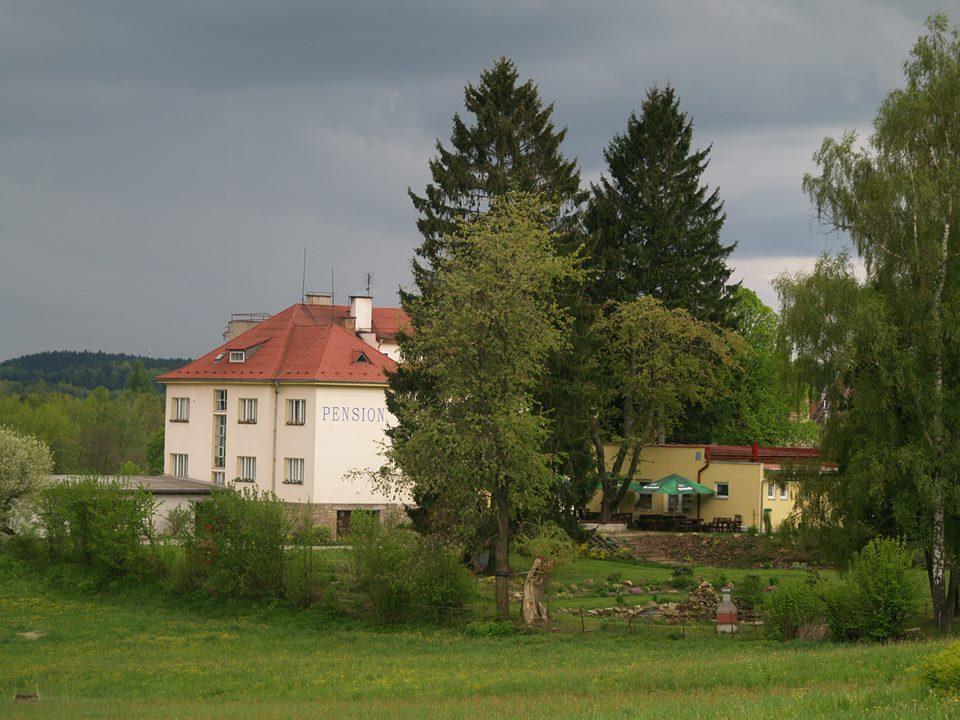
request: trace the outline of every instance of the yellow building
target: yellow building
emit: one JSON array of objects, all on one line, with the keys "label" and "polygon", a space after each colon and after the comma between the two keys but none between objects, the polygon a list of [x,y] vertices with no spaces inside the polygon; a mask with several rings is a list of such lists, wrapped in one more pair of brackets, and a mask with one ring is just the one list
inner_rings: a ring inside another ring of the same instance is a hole
[{"label": "yellow building", "polygon": [[[634,519],[659,515],[681,515],[691,519],[699,517],[707,524],[719,519],[740,519],[743,528],[754,527],[762,530],[764,513],[769,510],[771,523],[774,529],[793,512],[796,491],[795,482],[785,481],[783,467],[798,463],[819,463],[819,451],[807,448],[778,448],[751,446],[705,445],[658,445],[644,447],[635,480],[635,487],[675,474],[696,482],[713,491],[713,495],[667,495],[629,490],[617,509],[618,514],[628,514]],[[602,494],[599,490],[588,506],[588,518],[596,519]],[[606,445],[607,467],[612,465],[618,446]]]}]

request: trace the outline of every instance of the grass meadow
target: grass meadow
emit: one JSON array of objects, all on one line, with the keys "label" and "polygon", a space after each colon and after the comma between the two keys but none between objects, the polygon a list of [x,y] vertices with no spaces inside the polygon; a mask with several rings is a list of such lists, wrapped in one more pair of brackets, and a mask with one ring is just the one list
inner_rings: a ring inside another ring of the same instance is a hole
[{"label": "grass meadow", "polygon": [[[573,631],[488,638],[473,638],[460,627],[427,625],[385,629],[312,611],[297,611],[285,607],[182,599],[145,587],[84,595],[54,589],[29,573],[0,573],[0,718],[261,718],[570,718],[764,718],[944,718],[960,716],[960,704],[936,698],[921,686],[914,668],[921,659],[943,647],[941,642],[908,642],[886,645],[785,644],[749,637],[716,637],[707,625],[696,632],[626,630],[623,624],[594,623],[585,634]],[[557,581],[568,583],[619,572],[637,582],[653,582],[669,575],[669,569],[581,559],[563,571]],[[39,692],[39,702],[13,702],[15,692]]]}]

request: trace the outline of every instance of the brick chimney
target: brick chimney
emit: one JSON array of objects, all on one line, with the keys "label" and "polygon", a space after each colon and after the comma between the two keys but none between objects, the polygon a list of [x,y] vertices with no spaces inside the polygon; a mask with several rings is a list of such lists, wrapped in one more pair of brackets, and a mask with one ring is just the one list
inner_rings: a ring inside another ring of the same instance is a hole
[{"label": "brick chimney", "polygon": [[333,303],[333,297],[332,293],[311,291],[305,293],[305,304],[310,305],[314,305],[331,306]]}]

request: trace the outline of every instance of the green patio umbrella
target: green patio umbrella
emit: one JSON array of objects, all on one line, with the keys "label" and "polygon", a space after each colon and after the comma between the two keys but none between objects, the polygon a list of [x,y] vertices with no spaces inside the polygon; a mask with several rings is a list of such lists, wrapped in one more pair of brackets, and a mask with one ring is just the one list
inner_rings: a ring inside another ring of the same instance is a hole
[{"label": "green patio umbrella", "polygon": [[657,481],[644,484],[640,486],[640,492],[652,493],[686,495],[691,494],[713,495],[714,491],[701,484],[686,478],[677,474],[671,474]]},{"label": "green patio umbrella", "polygon": [[642,485],[640,492],[674,495],[684,495],[697,494],[697,515],[698,521],[700,516],[700,495],[713,495],[714,491],[701,484],[676,474],[671,474],[657,481]]}]

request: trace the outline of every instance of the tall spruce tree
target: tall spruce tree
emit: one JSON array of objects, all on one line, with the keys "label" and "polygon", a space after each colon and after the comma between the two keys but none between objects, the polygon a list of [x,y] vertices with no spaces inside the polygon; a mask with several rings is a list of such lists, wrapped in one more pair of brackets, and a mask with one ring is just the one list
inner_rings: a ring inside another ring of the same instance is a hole
[{"label": "tall spruce tree", "polygon": [[[566,159],[560,148],[567,131],[552,124],[553,104],[544,105],[536,84],[531,79],[521,83],[515,63],[502,57],[481,73],[479,84],[467,84],[464,95],[467,118],[455,113],[448,147],[437,139],[436,154],[429,163],[432,180],[422,195],[407,190],[419,215],[417,226],[423,238],[413,262],[414,290],[401,292],[401,303],[411,317],[412,332],[416,333],[434,291],[434,278],[441,262],[452,255],[458,225],[477,219],[497,198],[511,192],[528,192],[542,194],[557,210],[549,225],[558,253],[565,254],[579,248],[582,240],[580,213],[589,193],[581,189],[577,161]],[[565,483],[555,494],[555,507],[560,513],[582,503],[588,493],[584,486],[590,467],[588,437],[590,415],[579,374],[585,364],[576,354],[586,347],[574,338],[566,351],[556,353],[549,359],[550,373],[538,399],[553,423],[546,450],[564,462],[560,471]],[[412,364],[402,366],[391,377],[388,404],[392,411],[405,396],[432,393],[431,380]],[[561,290],[559,301],[574,317],[589,316],[579,285],[569,284]],[[412,512],[414,521],[426,530],[446,522],[439,518],[429,519],[431,499],[414,488],[414,497],[421,510]],[[403,423],[389,432],[396,443],[415,430]],[[400,347],[406,358],[414,346],[400,334]],[[574,333],[590,324],[586,321],[575,323]]]},{"label": "tall spruce tree", "polygon": [[733,303],[733,293],[737,286],[728,284],[731,272],[725,262],[736,245],[723,245],[719,239],[725,216],[717,188],[711,192],[702,181],[710,150],[692,150],[693,123],[681,109],[673,86],[651,88],[642,105],[640,116],[631,113],[624,133],[616,135],[604,152],[609,174],[593,187],[593,196],[584,221],[591,236],[591,263],[595,269],[594,297],[598,302],[629,300],[645,295],[653,296],[669,307],[685,308],[696,319],[727,324]]},{"label": "tall spruce tree", "polygon": [[520,84],[517,68],[511,60],[501,56],[491,68],[482,72],[479,85],[468,84],[464,91],[465,108],[475,121],[469,125],[458,112],[454,116],[449,148],[437,140],[435,157],[429,163],[432,179],[422,196],[408,190],[415,208],[420,214],[417,225],[423,239],[413,263],[414,279],[419,296],[429,296],[431,279],[439,259],[450,253],[448,243],[453,236],[459,221],[469,221],[488,209],[492,199],[511,191],[540,193],[557,206],[559,213],[551,230],[560,231],[560,242],[576,243],[569,235],[576,229],[580,207],[589,195],[580,189],[580,176],[576,161],[566,159],[560,150],[567,128],[556,129],[552,121],[553,103],[544,106],[537,86],[531,79]]}]

